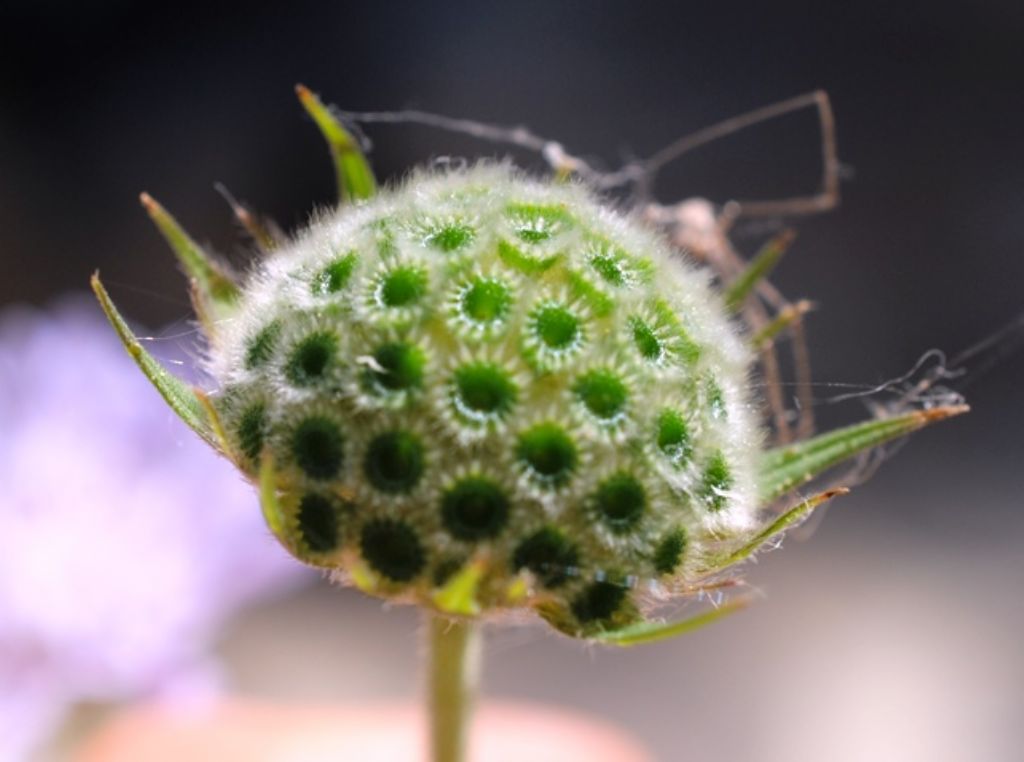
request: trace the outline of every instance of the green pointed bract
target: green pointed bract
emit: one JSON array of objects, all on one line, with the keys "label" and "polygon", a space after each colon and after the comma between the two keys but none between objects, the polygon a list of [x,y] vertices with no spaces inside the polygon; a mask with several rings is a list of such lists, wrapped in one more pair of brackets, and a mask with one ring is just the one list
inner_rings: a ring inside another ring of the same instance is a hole
[{"label": "green pointed bract", "polygon": [[682,635],[687,634],[739,611],[749,605],[750,600],[747,596],[726,601],[717,607],[688,618],[666,622],[644,621],[618,629],[595,634],[589,638],[606,645],[625,647],[667,640]]},{"label": "green pointed bract", "polygon": [[259,477],[259,496],[262,513],[266,524],[276,536],[280,538],[284,536],[284,513],[278,497],[275,462],[272,455],[269,451],[265,451],[260,460]]},{"label": "green pointed bract", "polygon": [[192,391],[204,411],[209,427],[215,438],[217,444],[215,446],[219,451],[229,456],[234,462],[238,463],[238,458],[233,451],[233,448],[223,426],[219,413],[207,393],[192,386]]},{"label": "green pointed bract", "polygon": [[193,287],[193,297],[198,315],[208,335],[213,333],[215,322],[233,314],[241,290],[222,266],[206,254],[203,250],[162,206],[146,193],[141,193],[140,200],[147,212],[175,254],[181,266]]},{"label": "green pointed bract", "polygon": [[261,217],[246,205],[238,201],[222,183],[216,183],[214,187],[224,198],[230,207],[235,218],[261,253],[268,253],[279,247],[284,241],[283,235],[274,223]]},{"label": "green pointed bract", "polygon": [[801,502],[783,513],[764,527],[754,536],[737,549],[729,551],[719,556],[712,556],[704,568],[705,573],[711,574],[746,560],[766,544],[789,529],[800,524],[817,508],[835,497],[847,494],[849,490],[845,488],[838,488],[823,492]]},{"label": "green pointed bract", "polygon": [[318,96],[300,83],[296,88],[296,92],[303,106],[313,119],[327,142],[336,171],[339,194],[339,201],[357,201],[371,198],[376,192],[376,181],[372,171],[355,138],[330,111],[323,103]]},{"label": "green pointed bract", "polygon": [[750,341],[751,346],[758,347],[770,344],[783,331],[789,328],[806,314],[815,308],[814,303],[808,300],[801,300],[793,304],[788,305],[778,312],[775,318],[753,335]]},{"label": "green pointed bract", "polygon": [[762,502],[767,503],[814,478],[830,468],[860,453],[907,435],[932,423],[967,412],[969,408],[965,405],[955,405],[908,413],[888,418],[872,420],[831,431],[801,442],[770,450],[763,454],[760,461],[760,491]]},{"label": "green pointed bract", "polygon": [[218,436],[210,422],[203,403],[196,390],[164,369],[157,360],[145,350],[114,305],[96,273],[91,277],[91,285],[105,314],[129,354],[171,408],[183,421],[213,447],[219,450]]},{"label": "green pointed bract", "polygon": [[734,281],[727,288],[724,295],[727,308],[732,312],[738,312],[752,291],[770,274],[792,242],[796,234],[790,230],[785,230],[767,243],[750,262]]},{"label": "green pointed bract", "polygon": [[455,574],[434,594],[433,599],[436,606],[442,611],[449,614],[461,616],[474,616],[480,613],[481,608],[477,599],[477,592],[485,570],[485,565],[483,561],[477,560],[469,563]]}]

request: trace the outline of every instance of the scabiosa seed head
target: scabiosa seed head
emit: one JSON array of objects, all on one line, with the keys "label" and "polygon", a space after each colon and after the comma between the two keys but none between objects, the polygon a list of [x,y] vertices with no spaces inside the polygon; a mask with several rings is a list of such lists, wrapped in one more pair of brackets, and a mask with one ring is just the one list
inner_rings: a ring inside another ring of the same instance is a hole
[{"label": "scabiosa seed head", "polygon": [[[432,605],[436,590],[432,574],[451,554],[488,559],[476,600],[482,610],[511,606],[526,569],[535,593],[566,612],[587,610],[586,625],[611,619],[630,605],[633,591],[612,595],[595,592],[594,583],[614,572],[625,579],[659,580],[692,564],[716,535],[747,531],[755,519],[754,461],[761,440],[745,392],[749,356],[705,274],[688,265],[637,222],[602,205],[579,186],[533,180],[504,165],[482,164],[469,169],[419,173],[368,202],[323,216],[260,265],[240,295],[236,314],[209,351],[209,365],[220,386],[211,400],[236,459],[255,480],[262,452],[273,461],[283,514],[278,538],[300,559],[351,573],[354,565],[372,590]],[[709,382],[720,388],[724,415],[711,409],[702,390]],[[344,288],[319,287],[344,261]],[[466,327],[501,322],[484,333]],[[665,541],[684,534],[688,543]]]},{"label": "scabiosa seed head", "polygon": [[178,413],[258,483],[269,528],[293,555],[383,598],[412,601],[448,614],[474,615],[529,606],[564,633],[623,641],[649,639],[658,626],[644,620],[645,603],[668,592],[687,592],[749,555],[834,493],[824,493],[765,520],[763,507],[841,459],[942,416],[920,413],[862,424],[782,449],[763,451],[759,401],[750,397],[751,350],[735,311],[767,264],[759,263],[724,296],[653,228],[605,203],[581,184],[527,176],[504,163],[416,172],[403,182],[379,193],[352,138],[306,93],[302,96],[331,143],[342,188],[357,202],[318,215],[294,240],[278,243],[242,284],[208,258],[150,198],[146,204],[196,284],[195,300],[210,340],[207,365],[219,388],[207,395],[183,386],[157,367],[132,338],[97,280],[93,286],[130,351]]}]

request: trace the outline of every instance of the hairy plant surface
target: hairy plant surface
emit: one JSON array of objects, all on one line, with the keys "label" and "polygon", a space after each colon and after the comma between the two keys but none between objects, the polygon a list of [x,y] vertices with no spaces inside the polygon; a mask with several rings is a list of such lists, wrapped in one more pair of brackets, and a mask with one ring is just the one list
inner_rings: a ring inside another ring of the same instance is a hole
[{"label": "hairy plant surface", "polygon": [[142,199],[192,279],[194,301],[208,340],[208,366],[218,385],[207,393],[187,386],[159,367],[133,337],[96,278],[93,287],[129,350],[177,413],[259,485],[267,525],[293,555],[383,598],[416,602],[445,614],[471,617],[505,609],[533,608],[561,632],[625,645],[675,634],[731,610],[729,606],[694,619],[667,624],[647,617],[654,602],[720,585],[723,573],[806,516],[837,489],[778,507],[777,500],[836,463],[962,408],[906,412],[767,450],[760,422],[764,403],[750,394],[754,352],[785,326],[780,321],[753,335],[736,314],[782,251],[769,249],[722,292],[639,215],[621,213],[564,174],[534,179],[502,163],[416,173],[381,193],[353,139],[309,91],[299,94],[329,141],[346,204],[318,215],[293,240],[278,240],[251,215],[241,215],[268,254],[243,281],[205,254],[150,197]]}]

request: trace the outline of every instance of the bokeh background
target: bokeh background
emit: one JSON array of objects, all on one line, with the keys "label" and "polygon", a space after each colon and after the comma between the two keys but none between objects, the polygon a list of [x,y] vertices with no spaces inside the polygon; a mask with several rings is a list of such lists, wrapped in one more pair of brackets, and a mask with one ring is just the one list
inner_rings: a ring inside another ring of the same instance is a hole
[{"label": "bokeh background", "polygon": [[[141,189],[156,195],[199,238],[240,264],[250,255],[213,181],[294,230],[314,205],[333,201],[333,177],[321,139],[294,99],[293,85],[301,81],[347,111],[415,108],[531,129],[612,167],[714,121],[820,87],[833,97],[844,175],[840,208],[796,223],[800,236],[775,279],[785,293],[820,303],[808,326],[815,376],[821,382],[869,385],[904,374],[929,347],[956,353],[1022,313],[1024,294],[1024,6],[1014,2],[711,3],[532,2],[201,4],[150,5],[125,2],[9,2],[0,7],[0,304],[49,305],[61,294],[83,290],[96,267],[125,313],[176,345],[190,342],[184,283],[136,200]],[[834,505],[811,538],[764,556],[746,575],[765,600],[734,619],[679,641],[620,653],[589,649],[528,625],[490,633],[485,681],[487,695],[555,703],[591,712],[636,733],[662,760],[1019,760],[1024,710],[1024,550],[1024,360],[1019,353],[969,384],[970,415],[919,435],[868,483]],[[416,616],[315,583],[302,592],[248,611],[225,631],[218,644],[235,691],[292,702],[412,697],[418,688]],[[659,199],[776,197],[816,189],[819,173],[816,122],[809,111],[707,146],[669,167],[656,186]],[[375,168],[387,179],[437,155],[490,156],[504,149],[416,126],[369,126]],[[828,403],[842,388],[817,387],[823,421],[851,420],[864,412],[859,402]],[[735,243],[749,254],[772,228],[764,223],[739,227]]]}]

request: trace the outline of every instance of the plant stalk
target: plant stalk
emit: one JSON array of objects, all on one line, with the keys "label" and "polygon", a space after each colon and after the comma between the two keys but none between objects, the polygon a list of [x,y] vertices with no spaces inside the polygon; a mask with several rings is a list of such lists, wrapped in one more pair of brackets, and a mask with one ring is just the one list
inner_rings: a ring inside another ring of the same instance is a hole
[{"label": "plant stalk", "polygon": [[435,762],[465,762],[473,704],[478,682],[481,650],[481,636],[478,622],[451,619],[428,612],[429,662],[428,686],[429,700],[431,760]]}]

